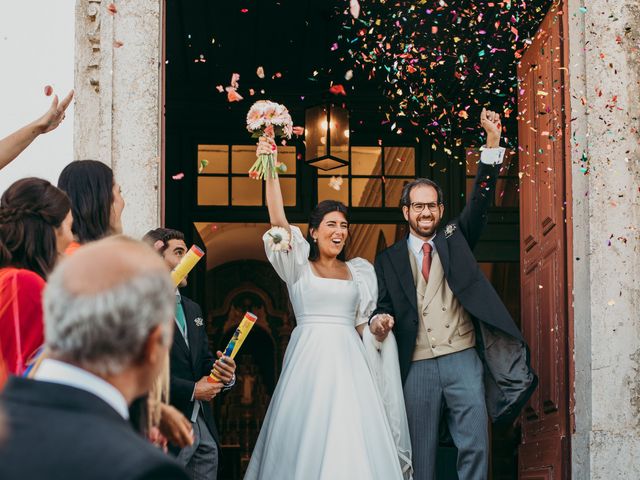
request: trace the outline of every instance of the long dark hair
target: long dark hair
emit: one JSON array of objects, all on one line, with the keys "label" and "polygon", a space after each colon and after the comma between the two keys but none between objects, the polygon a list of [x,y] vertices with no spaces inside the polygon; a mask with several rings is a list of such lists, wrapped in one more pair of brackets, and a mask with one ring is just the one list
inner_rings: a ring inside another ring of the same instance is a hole
[{"label": "long dark hair", "polygon": [[[319,227],[322,221],[327,214],[335,211],[340,212],[344,215],[348,223],[348,211],[346,206],[341,202],[333,200],[324,200],[317,205],[311,213],[309,221],[309,226],[307,236],[307,240],[310,246],[309,259],[310,261],[314,261],[319,258],[319,251],[317,243],[315,243],[311,233],[311,229],[318,230]],[[342,261],[346,261],[346,244],[336,258]]]},{"label": "long dark hair", "polygon": [[16,181],[5,191],[0,200],[0,267],[10,266],[27,269],[35,272],[45,280],[57,261],[58,255],[55,232],[54,228],[59,228],[71,209],[71,204],[66,194],[46,180],[32,177]]},{"label": "long dark hair", "polygon": [[114,178],[112,169],[101,162],[92,160],[80,160],[72,162],[63,169],[58,180],[58,187],[67,193],[71,201],[73,214],[73,225],[72,230],[78,241],[82,244],[102,238],[112,233],[110,222],[112,205],[114,200],[113,195]]}]

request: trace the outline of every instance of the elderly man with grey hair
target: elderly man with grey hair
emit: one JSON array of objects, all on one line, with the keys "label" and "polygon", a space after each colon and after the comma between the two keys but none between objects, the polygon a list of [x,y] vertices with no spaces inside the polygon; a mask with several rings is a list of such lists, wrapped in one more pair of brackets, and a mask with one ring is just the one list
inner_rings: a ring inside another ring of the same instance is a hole
[{"label": "elderly man with grey hair", "polygon": [[161,369],[168,352],[173,334],[174,290],[164,264],[154,251],[142,243],[123,237],[113,237],[82,247],[58,267],[50,277],[44,296],[46,346],[50,353],[38,369],[34,379],[10,378],[1,398],[8,421],[8,437],[0,449],[0,478],[7,480],[16,479],[188,479],[187,474],[178,464],[135,433],[128,421],[128,405],[135,399],[147,393]]}]

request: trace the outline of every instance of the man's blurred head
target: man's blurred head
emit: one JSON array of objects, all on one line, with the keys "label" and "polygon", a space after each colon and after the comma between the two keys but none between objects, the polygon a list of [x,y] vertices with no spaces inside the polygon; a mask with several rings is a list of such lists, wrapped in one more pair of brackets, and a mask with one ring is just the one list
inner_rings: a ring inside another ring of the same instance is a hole
[{"label": "man's blurred head", "polygon": [[45,339],[53,357],[72,364],[108,379],[126,377],[128,391],[138,396],[146,393],[161,370],[171,344],[175,303],[174,289],[165,265],[146,244],[122,236],[116,236],[88,244],[80,248],[57,267],[50,277],[44,295]]},{"label": "man's blurred head", "polygon": [[[178,265],[188,250],[185,241],[184,233],[176,230],[165,228],[158,228],[148,232],[142,239],[154,248],[157,252],[161,254],[167,266],[172,270]],[[184,287],[188,284],[186,276],[181,282],[179,287]]]}]

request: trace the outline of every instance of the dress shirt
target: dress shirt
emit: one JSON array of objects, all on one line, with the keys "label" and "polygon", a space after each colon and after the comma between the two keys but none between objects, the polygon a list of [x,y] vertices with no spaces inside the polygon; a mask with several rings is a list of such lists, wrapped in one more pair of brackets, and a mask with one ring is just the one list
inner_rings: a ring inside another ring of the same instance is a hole
[{"label": "dress shirt", "polygon": [[52,359],[47,358],[42,361],[34,376],[36,380],[49,382],[73,387],[93,394],[107,403],[126,420],[129,418],[128,404],[120,391],[112,385],[101,378],[85,370],[67,363]]},{"label": "dress shirt", "polygon": [[484,145],[481,149],[481,155],[480,162],[490,165],[497,165],[502,164],[505,152],[505,148],[501,147],[489,148]]}]

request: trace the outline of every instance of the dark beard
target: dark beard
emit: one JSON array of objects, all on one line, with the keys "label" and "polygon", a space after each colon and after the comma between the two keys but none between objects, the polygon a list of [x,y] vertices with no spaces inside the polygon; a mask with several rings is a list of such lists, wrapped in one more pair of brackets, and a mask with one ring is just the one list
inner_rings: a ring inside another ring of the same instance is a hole
[{"label": "dark beard", "polygon": [[412,230],[421,237],[428,238],[434,235],[440,223],[440,219],[432,218],[433,222],[433,226],[427,230],[421,229],[418,225],[418,219],[408,221]]}]

